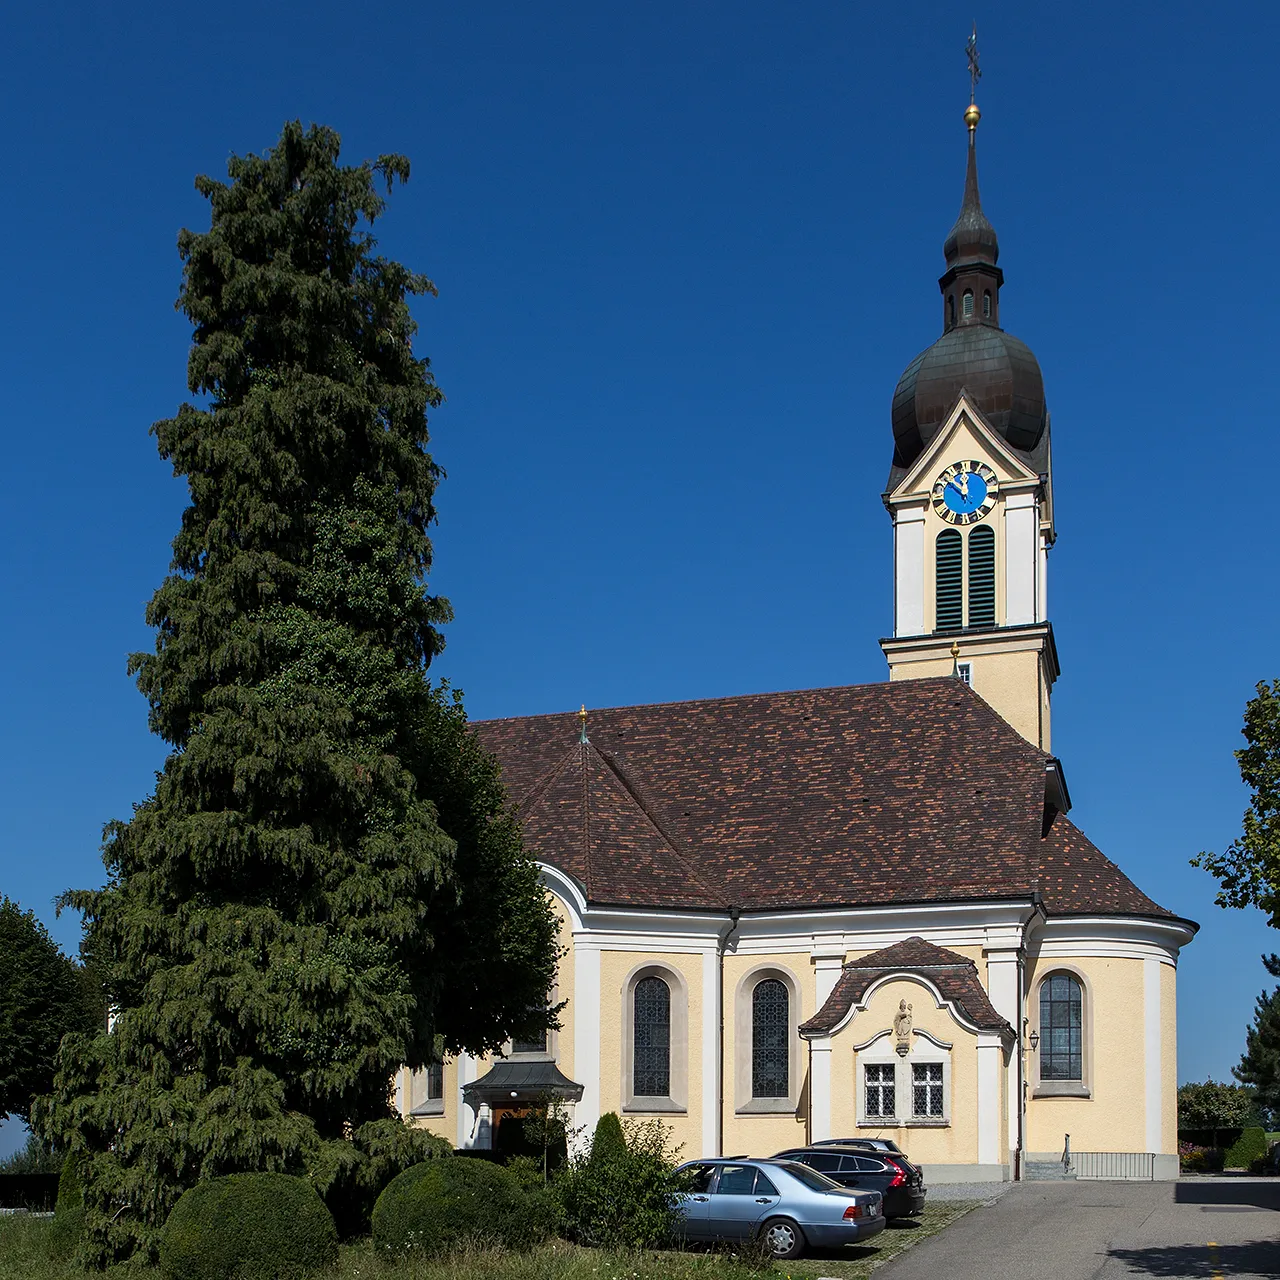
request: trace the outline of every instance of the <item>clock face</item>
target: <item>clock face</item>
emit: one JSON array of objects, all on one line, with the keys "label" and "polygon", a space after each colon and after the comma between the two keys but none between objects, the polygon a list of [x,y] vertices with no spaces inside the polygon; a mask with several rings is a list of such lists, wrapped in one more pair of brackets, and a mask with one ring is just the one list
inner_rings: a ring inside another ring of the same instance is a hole
[{"label": "clock face", "polygon": [[990,467],[980,461],[959,461],[948,466],[937,478],[932,490],[932,503],[936,514],[949,523],[963,525],[981,521],[994,508],[998,487],[997,477]]}]

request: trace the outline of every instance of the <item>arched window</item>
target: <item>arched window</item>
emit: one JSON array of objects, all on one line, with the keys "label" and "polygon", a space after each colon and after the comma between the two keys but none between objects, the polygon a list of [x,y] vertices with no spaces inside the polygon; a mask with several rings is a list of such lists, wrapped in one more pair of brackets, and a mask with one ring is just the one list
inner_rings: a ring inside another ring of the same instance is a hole
[{"label": "arched window", "polygon": [[991,525],[981,525],[970,532],[968,540],[968,623],[970,627],[995,626],[995,535]]},{"label": "arched window", "polygon": [[936,543],[936,630],[955,630],[962,628],[962,561],[963,549],[961,533],[953,529],[946,529],[939,533]]},{"label": "arched window", "polygon": [[964,318],[972,318],[974,310],[974,296],[971,290],[965,290],[962,297],[962,314]]},{"label": "arched window", "polygon": [[948,295],[948,323],[952,328],[956,323],[956,307],[954,295]]},{"label": "arched window", "polygon": [[1083,1081],[1083,1008],[1082,989],[1078,980],[1069,973],[1053,973],[1040,986],[1040,1039],[1038,1048],[1041,1081]]},{"label": "arched window", "polygon": [[983,314],[984,318],[991,318],[992,314],[992,296],[990,291],[984,291],[983,300]]},{"label": "arched window", "polygon": [[660,977],[649,975],[635,984],[633,999],[633,1054],[632,1091],[636,1097],[665,1098],[671,1094],[671,993],[668,984]]},{"label": "arched window", "polygon": [[789,1093],[790,1026],[789,1009],[789,995],[786,985],[778,979],[770,978],[757,983],[752,998],[752,1098],[786,1098]]}]

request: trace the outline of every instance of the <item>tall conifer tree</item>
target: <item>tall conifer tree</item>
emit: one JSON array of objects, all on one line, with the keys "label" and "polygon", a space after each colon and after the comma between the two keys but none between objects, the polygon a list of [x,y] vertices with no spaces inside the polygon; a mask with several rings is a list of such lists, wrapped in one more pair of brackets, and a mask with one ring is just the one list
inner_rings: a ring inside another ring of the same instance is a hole
[{"label": "tall conifer tree", "polygon": [[425,680],[450,606],[426,589],[438,468],[427,452],[427,411],[442,400],[425,359],[414,356],[408,296],[435,292],[427,279],[377,255],[370,230],[395,182],[409,177],[403,156],[343,167],[333,131],[291,123],[270,152],[231,159],[227,184],[201,176],[196,187],[211,203],[211,230],[179,236],[185,279],[178,304],[195,325],[187,377],[196,402],[154,427],[161,453],[190,486],[171,569],[147,609],[157,644],[131,660],[154,730],[173,747],[151,797],[105,832],[106,888],[66,895],[85,915],[91,945],[117,1006],[112,1033],[66,1041],[56,1091],[37,1119],[46,1134],[85,1153],[90,1262],[154,1252],[158,1230],[180,1191],[202,1177],[240,1170],[306,1171],[331,1198],[404,1145],[389,1105],[390,1077],[401,1063],[419,1067],[444,1048],[482,1050],[542,1025],[555,962],[555,923],[504,799],[495,764],[468,733],[459,700]]},{"label": "tall conifer tree", "polygon": [[[1264,991],[1257,997],[1254,1021],[1246,1032],[1246,1049],[1233,1073],[1242,1083],[1253,1087],[1256,1104],[1269,1124],[1280,1123],[1280,986],[1269,993]],[[1262,956],[1264,966],[1273,977],[1280,978],[1280,955]]]}]

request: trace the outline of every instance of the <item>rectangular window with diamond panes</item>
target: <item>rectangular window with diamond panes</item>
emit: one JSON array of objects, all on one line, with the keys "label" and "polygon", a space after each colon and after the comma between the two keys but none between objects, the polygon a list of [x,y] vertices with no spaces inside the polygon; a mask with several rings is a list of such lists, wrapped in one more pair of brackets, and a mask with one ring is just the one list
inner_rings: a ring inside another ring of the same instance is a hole
[{"label": "rectangular window with diamond panes", "polygon": [[940,1119],[944,1118],[944,1105],[943,1094],[944,1086],[942,1063],[912,1063],[913,1105],[913,1116],[917,1118]]},{"label": "rectangular window with diamond panes", "polygon": [[868,1118],[892,1118],[896,1115],[895,1094],[895,1063],[871,1063],[864,1066],[865,1111]]}]

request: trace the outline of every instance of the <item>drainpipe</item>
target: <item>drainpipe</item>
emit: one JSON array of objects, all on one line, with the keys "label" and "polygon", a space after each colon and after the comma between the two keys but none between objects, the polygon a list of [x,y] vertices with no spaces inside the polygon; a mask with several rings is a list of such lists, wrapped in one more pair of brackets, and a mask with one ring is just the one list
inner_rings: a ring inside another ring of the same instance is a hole
[{"label": "drainpipe", "polygon": [[723,1136],[725,1081],[725,1000],[724,959],[730,940],[739,927],[740,919],[740,908],[732,904],[729,908],[729,925],[719,937],[717,946],[719,1022],[718,1042],[716,1139],[714,1156],[723,1154]]},{"label": "drainpipe", "polygon": [[1014,1181],[1021,1181],[1024,1150],[1026,1098],[1025,1045],[1025,1028],[1029,1017],[1025,1009],[1026,996],[1025,961],[1027,930],[1037,917],[1044,918],[1043,895],[1038,889],[1032,892],[1032,911],[1023,923],[1023,944],[1019,951],[1017,970],[1017,1000],[1018,1020],[1015,1030],[1017,1034],[1017,1139],[1014,1164]]}]

